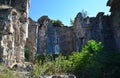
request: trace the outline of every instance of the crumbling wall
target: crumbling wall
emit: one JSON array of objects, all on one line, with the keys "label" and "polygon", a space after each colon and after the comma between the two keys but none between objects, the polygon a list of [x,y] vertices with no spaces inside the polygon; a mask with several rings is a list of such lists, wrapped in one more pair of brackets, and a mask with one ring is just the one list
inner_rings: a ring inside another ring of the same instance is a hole
[{"label": "crumbling wall", "polygon": [[27,33],[28,35],[28,12],[29,4],[29,0],[1,0],[0,3],[0,42],[1,40],[0,49],[1,47],[0,55],[1,55],[0,57],[4,63],[4,64],[9,66],[13,64],[14,63],[18,63],[19,61],[19,63],[24,61],[24,48],[26,40],[27,36],[28,37]]},{"label": "crumbling wall", "polygon": [[82,13],[78,13],[76,17],[75,18],[73,26],[69,27],[64,26],[60,27],[61,26],[55,26],[51,24],[50,19],[46,16],[41,17],[39,20],[40,27],[38,29],[38,39],[37,44],[38,42],[37,52],[41,54],[46,53],[52,53],[59,54],[60,52],[66,55],[70,54],[72,52],[77,51],[79,52],[83,46],[87,43],[87,41],[92,39],[98,42],[102,42],[104,46],[105,46],[107,50],[111,51],[115,50],[115,44],[114,40],[113,31],[110,20],[110,16],[104,15],[104,13],[103,12],[99,12],[96,17],[84,17],[83,18]]},{"label": "crumbling wall", "polygon": [[36,42],[37,44],[37,40],[38,28],[39,24],[31,19],[32,18],[29,18],[29,22],[28,31],[28,37],[26,42],[25,49],[28,50],[28,59],[31,63],[32,61],[33,63],[34,59],[37,49],[36,46],[37,48]]},{"label": "crumbling wall", "polygon": [[[75,49],[75,45],[74,47],[75,41],[74,37],[75,39],[74,33],[71,27],[68,27],[64,26],[62,27],[55,27],[55,32],[56,32],[58,36],[58,40],[57,45],[59,45],[59,53],[63,53],[61,54],[67,55],[71,54],[71,51],[72,53]],[[55,41],[56,41],[56,40],[55,39]]]},{"label": "crumbling wall", "polygon": [[73,37],[74,35],[72,34],[74,34],[72,30],[72,28],[67,27],[63,26],[63,27],[58,26],[54,26],[51,21],[47,16],[42,16],[38,21],[38,22],[40,26],[38,27],[38,31],[37,46],[37,54],[46,54],[44,53],[51,54],[49,53],[55,54],[59,54],[60,52],[64,54],[70,54],[70,52],[73,52],[74,48],[74,44],[73,46],[74,41]]},{"label": "crumbling wall", "polygon": [[74,21],[73,30],[75,36],[74,40],[75,38],[75,45],[74,43],[75,48],[75,51],[80,51],[83,45],[85,45],[90,38],[90,27],[89,23],[90,25],[89,21],[89,17],[84,18],[82,14],[83,13],[78,13],[77,16],[76,16]]},{"label": "crumbling wall", "polygon": [[114,36],[113,31],[110,20],[110,16],[106,15],[105,16],[103,12],[99,12],[96,17],[92,18],[90,18],[91,33],[91,39],[96,40],[98,43],[99,41],[103,43],[103,44],[106,48],[107,50],[111,51],[115,50],[114,46],[115,47],[114,37],[113,34]]},{"label": "crumbling wall", "polygon": [[39,24],[38,31],[37,46],[37,54],[42,54],[46,53],[46,44],[47,36],[46,35],[47,27],[49,24],[49,20],[47,16],[42,16],[38,21]]},{"label": "crumbling wall", "polygon": [[105,46],[107,50],[111,51],[118,50],[120,51],[120,43],[119,45],[120,38],[119,29],[120,29],[119,25],[120,10],[119,8],[120,4],[119,0],[109,0],[107,4],[107,5],[111,6],[111,14],[110,16],[106,15],[105,16],[103,12],[99,12],[96,17],[84,17],[83,18],[82,13],[78,13],[76,17],[75,18],[73,26],[69,27],[63,26],[64,27],[57,26],[53,26],[50,19],[46,16],[41,17],[38,21],[38,22],[40,26],[38,28],[37,47],[37,53],[39,54],[50,53],[54,53],[59,54],[57,53],[62,52],[64,54],[69,54],[74,51],[80,51],[83,45],[84,46],[87,42],[88,40],[92,39],[97,41],[98,42],[102,42],[104,46]]},{"label": "crumbling wall", "polygon": [[103,12],[99,12],[96,17],[87,17],[85,19],[82,15],[82,13],[78,13],[75,19],[73,27],[75,35],[75,39],[76,39],[75,41],[76,51],[80,51],[82,46],[84,46],[87,42],[87,41],[92,39],[98,42],[102,42],[104,46],[105,46],[107,50],[111,51],[115,50],[115,41],[114,37],[113,30],[111,23],[111,17],[107,15],[103,15],[105,14]]},{"label": "crumbling wall", "polygon": [[110,14],[111,19],[111,23],[114,34],[115,41],[116,45],[116,50],[120,52],[120,0],[108,0],[108,1],[107,5],[111,7],[110,9],[111,15]]}]

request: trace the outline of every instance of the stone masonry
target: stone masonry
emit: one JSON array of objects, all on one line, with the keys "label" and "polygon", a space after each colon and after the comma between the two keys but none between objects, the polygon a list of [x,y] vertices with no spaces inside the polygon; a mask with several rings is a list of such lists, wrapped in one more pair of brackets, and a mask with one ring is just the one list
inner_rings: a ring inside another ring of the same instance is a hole
[{"label": "stone masonry", "polygon": [[115,46],[114,38],[113,34],[113,30],[110,24],[110,17],[106,15],[105,16],[103,12],[99,12],[96,17],[88,17],[84,18],[82,15],[82,13],[78,13],[76,17],[75,18],[73,26],[69,27],[65,26],[56,26],[52,25],[52,24],[49,18],[46,16],[41,17],[38,21],[39,25],[40,25],[38,29],[37,47],[37,54],[42,54],[47,53],[47,54],[51,53],[53,54],[57,54],[61,53],[66,55],[71,54],[71,52],[77,51],[79,52],[83,46],[87,43],[87,41],[92,39],[97,41],[97,42],[101,41],[106,48],[106,49],[110,51],[115,50],[114,46]]},{"label": "stone masonry", "polygon": [[48,16],[42,16],[38,21],[38,22],[40,26],[39,25],[38,30],[37,45],[37,54],[47,54],[45,53],[50,54],[50,53],[55,54],[59,54],[60,52],[64,54],[68,54],[73,51],[74,47],[73,45],[75,41],[74,41],[73,37],[74,39],[73,35],[74,37],[74,32],[71,30],[73,29],[65,26],[59,27],[61,26],[56,26],[52,25],[52,23],[50,19],[49,20]]},{"label": "stone masonry", "polygon": [[69,27],[63,26],[53,26],[48,16],[44,16],[39,19],[38,22],[40,25],[39,29],[38,27],[38,32],[37,51],[38,54],[50,53],[59,54],[60,52],[64,54],[71,54],[71,52],[78,51],[80,51],[83,45],[84,46],[87,42],[87,41],[92,39],[98,42],[102,42],[104,46],[105,46],[108,51],[120,51],[120,47],[119,40],[120,42],[119,33],[119,18],[120,12],[118,7],[119,7],[118,0],[109,0],[107,4],[107,5],[111,6],[111,15],[104,15],[104,12],[99,12],[96,17],[85,17],[81,14],[83,13],[78,13],[74,20],[74,22],[73,26]]},{"label": "stone masonry", "polygon": [[37,41],[37,36],[38,28],[39,24],[31,19],[30,17],[29,19],[29,23],[28,27],[29,31],[28,29],[29,34],[28,32],[28,37],[26,43],[25,48],[28,49],[28,53],[29,57],[28,58],[30,59],[27,59],[31,62],[35,61],[34,60],[35,55],[37,50],[36,46],[38,45],[36,45]]},{"label": "stone masonry", "polygon": [[110,16],[111,22],[111,26],[113,30],[114,36],[113,34],[115,41],[114,39],[116,46],[116,50],[120,52],[120,0],[108,0],[108,1],[107,5],[111,7],[110,9],[111,15]]},{"label": "stone masonry", "polygon": [[26,41],[27,36],[28,38],[28,14],[29,4],[29,0],[0,0],[0,57],[1,61],[3,61],[5,65],[10,66],[14,63],[22,63],[24,60],[24,48]]}]

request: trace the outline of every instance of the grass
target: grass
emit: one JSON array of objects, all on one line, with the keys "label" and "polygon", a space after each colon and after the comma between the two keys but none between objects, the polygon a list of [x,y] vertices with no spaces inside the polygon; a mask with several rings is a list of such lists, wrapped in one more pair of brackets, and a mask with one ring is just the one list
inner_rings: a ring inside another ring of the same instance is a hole
[{"label": "grass", "polygon": [[6,68],[3,68],[3,70],[0,70],[0,78],[26,78],[21,74],[20,73],[20,72],[13,71],[8,68],[4,67]]}]

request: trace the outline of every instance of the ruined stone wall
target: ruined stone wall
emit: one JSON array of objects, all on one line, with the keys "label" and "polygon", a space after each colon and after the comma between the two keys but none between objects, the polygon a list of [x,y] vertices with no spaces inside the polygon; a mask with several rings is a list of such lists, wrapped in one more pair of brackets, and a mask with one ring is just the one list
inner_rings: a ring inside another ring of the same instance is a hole
[{"label": "ruined stone wall", "polygon": [[38,32],[37,47],[37,54],[45,54],[43,53],[51,54],[49,53],[55,54],[59,54],[60,52],[64,54],[70,54],[68,53],[73,52],[74,48],[74,45],[73,45],[75,41],[74,41],[73,37],[74,39],[74,34],[71,28],[69,27],[62,26],[64,27],[56,26],[52,25],[51,20],[46,16],[41,17],[38,21],[38,22],[40,26],[38,28]]},{"label": "ruined stone wall", "polygon": [[73,30],[75,38],[74,37],[75,41],[75,45],[74,43],[75,49],[75,51],[80,51],[83,45],[85,45],[90,38],[90,27],[89,23],[90,25],[89,21],[89,17],[85,18],[82,16],[82,13],[78,13],[76,17],[75,18],[73,28]]},{"label": "ruined stone wall", "polygon": [[28,32],[28,37],[26,42],[25,49],[28,50],[28,57],[29,55],[28,60],[31,62],[35,61],[34,60],[34,58],[37,50],[36,46],[37,48],[36,42],[37,44],[37,36],[38,28],[39,24],[31,19],[30,17],[29,19]]},{"label": "ruined stone wall", "polygon": [[50,19],[46,16],[41,17],[38,21],[39,25],[38,29],[37,46],[37,53],[40,54],[49,53],[53,53],[57,54],[61,52],[61,53],[65,54],[69,54],[74,51],[80,51],[83,45],[84,46],[87,42],[87,41],[92,39],[98,42],[102,42],[104,46],[105,46],[108,51],[112,51],[119,50],[120,52],[120,43],[119,45],[120,37],[120,30],[119,23],[120,11],[119,6],[120,8],[119,0],[109,0],[107,4],[107,5],[111,6],[111,15],[109,16],[104,14],[103,12],[99,12],[96,17],[84,17],[83,18],[82,13],[78,13],[76,17],[75,18],[73,26],[69,27],[63,26],[64,27],[57,26],[53,26]]},{"label": "ruined stone wall", "polygon": [[80,51],[82,46],[86,44],[88,40],[91,40],[92,39],[98,42],[102,42],[104,46],[105,46],[107,50],[111,51],[115,50],[115,46],[116,47],[114,38],[113,29],[111,23],[111,17],[107,15],[103,15],[105,14],[103,12],[99,12],[96,17],[89,17],[83,18],[82,13],[78,13],[78,15],[76,16],[73,28],[74,29],[75,37],[76,41],[75,39],[76,45],[75,43],[76,49],[76,51]]},{"label": "ruined stone wall", "polygon": [[102,42],[104,46],[105,46],[107,50],[112,51],[116,49],[114,48],[115,46],[113,30],[111,25],[110,16],[106,15],[105,16],[103,12],[99,12],[101,13],[98,13],[96,17],[92,18],[90,18],[91,33],[91,39],[96,40],[98,43],[98,41]]},{"label": "ruined stone wall", "polygon": [[[65,55],[67,55],[71,54],[71,52],[75,51],[75,45],[74,47],[75,41],[75,36],[73,31],[72,28],[64,26],[62,27],[55,27],[55,31],[58,35],[58,44],[56,44],[59,45],[59,53],[61,53]],[[55,45],[55,46],[56,46],[56,45]]]},{"label": "ruined stone wall", "polygon": [[47,36],[46,35],[47,27],[49,24],[49,20],[47,16],[45,16],[41,17],[38,21],[39,24],[38,31],[37,45],[37,54],[42,54],[46,53],[46,49],[47,43],[46,45],[47,41],[46,43]]},{"label": "ruined stone wall", "polygon": [[75,18],[73,26],[69,27],[63,26],[64,27],[57,26],[53,26],[51,22],[50,23],[50,19],[46,16],[41,17],[38,21],[40,25],[40,27],[38,29],[38,39],[37,44],[38,42],[37,48],[38,48],[37,52],[41,54],[46,53],[52,53],[59,54],[60,52],[67,55],[71,53],[72,52],[76,51],[80,51],[83,45],[84,46],[87,42],[87,41],[92,39],[98,42],[102,42],[104,46],[105,46],[107,50],[111,51],[115,50],[115,44],[114,40],[113,31],[110,20],[110,16],[104,15],[104,13],[103,12],[99,12],[96,17],[85,17],[85,19],[82,15],[82,13],[78,13],[76,17]]},{"label": "ruined stone wall", "polygon": [[116,46],[116,50],[120,52],[120,0],[108,0],[108,1],[107,5],[111,7],[110,9],[111,15],[110,14],[111,20],[111,24],[113,29],[114,35]]},{"label": "ruined stone wall", "polygon": [[24,48],[26,40],[27,36],[28,37],[27,33],[28,35],[28,12],[29,4],[29,0],[0,0],[0,43],[1,41],[0,48],[0,55],[1,55],[0,57],[3,62],[4,60],[4,64],[9,66],[13,64],[14,63],[23,62],[24,60]]}]

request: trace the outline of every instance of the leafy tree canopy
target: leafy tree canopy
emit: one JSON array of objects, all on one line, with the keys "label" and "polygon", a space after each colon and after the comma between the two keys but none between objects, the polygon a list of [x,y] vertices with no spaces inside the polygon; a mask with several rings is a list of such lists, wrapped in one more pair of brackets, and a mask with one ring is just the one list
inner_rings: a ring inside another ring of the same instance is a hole
[{"label": "leafy tree canopy", "polygon": [[63,24],[61,20],[51,20],[54,27],[55,26],[62,26]]}]

